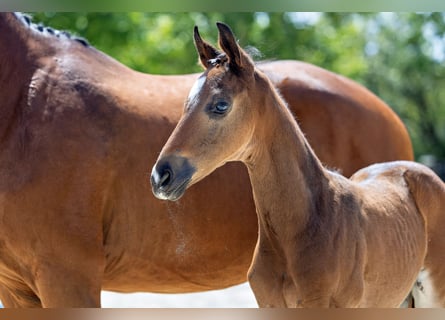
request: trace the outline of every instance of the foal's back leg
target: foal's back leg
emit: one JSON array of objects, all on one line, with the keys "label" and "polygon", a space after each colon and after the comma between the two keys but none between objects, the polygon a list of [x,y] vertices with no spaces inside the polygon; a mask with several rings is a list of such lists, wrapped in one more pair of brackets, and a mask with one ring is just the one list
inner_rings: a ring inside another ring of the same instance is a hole
[{"label": "foal's back leg", "polygon": [[417,206],[426,219],[428,236],[427,253],[423,268],[419,274],[412,291],[415,307],[445,307],[445,232],[445,184],[430,170],[421,166],[418,170],[408,170],[404,175]]},{"label": "foal's back leg", "polygon": [[[414,284],[412,292],[414,300],[414,307],[421,308],[432,308],[445,307],[445,232],[445,210],[443,209],[439,221],[429,224],[428,229],[428,250],[423,269],[420,272],[415,283]],[[442,208],[445,208],[445,192],[442,196],[444,200]]]}]

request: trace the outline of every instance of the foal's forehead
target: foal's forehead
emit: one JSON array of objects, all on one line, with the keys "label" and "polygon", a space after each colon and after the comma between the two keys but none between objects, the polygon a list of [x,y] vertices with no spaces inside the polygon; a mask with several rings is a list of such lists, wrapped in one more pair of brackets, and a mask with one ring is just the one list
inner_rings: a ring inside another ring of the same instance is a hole
[{"label": "foal's forehead", "polygon": [[187,100],[187,104],[189,108],[195,106],[208,100],[212,100],[216,97],[222,98],[223,96],[227,97],[232,95],[237,92],[240,87],[236,80],[236,78],[226,66],[222,65],[221,66],[208,69],[198,77],[190,90]]},{"label": "foal's forehead", "polygon": [[202,74],[195,82],[192,87],[189,93],[188,98],[188,102],[190,103],[196,101],[200,94],[203,88],[206,81],[206,77],[205,74]]},{"label": "foal's forehead", "polygon": [[203,93],[204,91],[210,95],[215,95],[220,93],[223,86],[224,80],[224,75],[227,73],[222,70],[218,70],[210,69],[205,72],[197,78],[197,79],[190,90],[188,97],[188,103],[196,103]]},{"label": "foal's forehead", "polygon": [[209,90],[211,94],[218,93],[222,91],[229,92],[233,92],[233,87],[237,87],[236,78],[231,71],[225,64],[220,66],[212,68],[208,70],[203,74],[207,77],[206,78],[205,88]]}]

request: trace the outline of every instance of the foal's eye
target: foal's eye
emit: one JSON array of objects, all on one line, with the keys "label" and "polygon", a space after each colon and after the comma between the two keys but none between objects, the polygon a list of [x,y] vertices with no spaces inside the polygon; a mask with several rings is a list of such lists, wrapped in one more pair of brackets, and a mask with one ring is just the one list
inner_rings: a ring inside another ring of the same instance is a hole
[{"label": "foal's eye", "polygon": [[227,112],[229,108],[229,104],[227,102],[223,101],[219,101],[214,105],[214,109],[213,111],[218,114],[223,114]]}]

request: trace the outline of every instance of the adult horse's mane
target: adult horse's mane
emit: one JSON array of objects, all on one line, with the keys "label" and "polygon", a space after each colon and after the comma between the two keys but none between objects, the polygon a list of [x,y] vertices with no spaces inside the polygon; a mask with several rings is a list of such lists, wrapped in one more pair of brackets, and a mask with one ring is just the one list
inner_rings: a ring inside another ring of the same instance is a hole
[{"label": "adult horse's mane", "polygon": [[90,47],[89,42],[85,39],[81,37],[73,35],[67,31],[62,31],[46,26],[41,23],[36,24],[32,22],[32,18],[30,15],[21,13],[14,13],[15,17],[20,21],[27,27],[31,29],[44,35],[51,36],[61,39],[65,39],[77,41],[86,47]]}]

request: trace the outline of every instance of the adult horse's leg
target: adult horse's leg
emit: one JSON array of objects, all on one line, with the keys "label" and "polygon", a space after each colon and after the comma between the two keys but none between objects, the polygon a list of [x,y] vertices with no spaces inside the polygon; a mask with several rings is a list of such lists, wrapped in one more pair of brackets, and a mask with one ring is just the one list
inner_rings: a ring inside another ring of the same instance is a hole
[{"label": "adult horse's leg", "polygon": [[[105,265],[105,257],[103,245],[103,235],[102,216],[100,210],[102,203],[95,200],[104,198],[103,193],[99,188],[87,189],[83,191],[77,188],[72,190],[72,194],[63,200],[67,207],[61,212],[55,211],[47,215],[52,227],[61,230],[45,238],[48,243],[40,242],[38,248],[39,256],[32,261],[34,269],[33,278],[36,292],[40,298],[43,307],[100,307],[100,295]],[[91,191],[94,197],[87,195]]]},{"label": "adult horse's leg", "polygon": [[3,245],[7,250],[2,251],[2,268],[8,272],[1,281],[5,286],[2,291],[11,290],[11,295],[4,294],[5,306],[21,306],[70,307],[100,307],[100,294],[105,263],[103,232],[103,212],[107,181],[100,179],[99,174],[80,169],[81,174],[66,178],[61,174],[55,176],[45,175],[45,182],[35,179],[15,192],[8,192],[2,199],[2,209],[10,214],[2,216],[1,224]]},{"label": "adult horse's leg", "polygon": [[97,266],[91,266],[89,270],[85,270],[85,265],[79,261],[74,261],[69,265],[55,265],[55,263],[47,263],[41,268],[41,272],[36,280],[36,285],[43,307],[100,307],[100,297],[102,277],[102,273]]},{"label": "adult horse's leg", "polygon": [[[7,266],[10,277],[2,280],[5,285],[0,288],[0,297],[5,307],[18,307],[22,308],[37,307],[100,307],[100,296],[105,260],[101,246],[101,236],[93,236],[80,232],[75,238],[71,237],[73,233],[72,227],[66,224],[64,229],[56,224],[47,223],[53,227],[62,231],[54,235],[52,240],[48,230],[45,235],[49,236],[44,241],[32,243],[21,238],[20,248],[14,251],[21,256]],[[28,234],[32,231],[28,228],[23,234]],[[66,239],[63,238],[63,232],[66,232]]]}]

